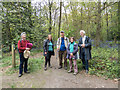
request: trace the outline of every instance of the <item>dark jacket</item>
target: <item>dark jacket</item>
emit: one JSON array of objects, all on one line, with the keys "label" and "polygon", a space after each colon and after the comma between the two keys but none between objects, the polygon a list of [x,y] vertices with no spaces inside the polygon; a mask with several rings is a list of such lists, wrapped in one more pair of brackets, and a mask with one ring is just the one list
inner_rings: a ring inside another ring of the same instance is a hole
[{"label": "dark jacket", "polygon": [[[86,35],[85,44],[85,55],[87,56],[87,60],[91,59],[91,39],[87,36]],[[82,59],[83,59],[83,57],[81,53],[82,52],[82,48],[81,45],[83,44],[82,40],[82,36],[79,40],[79,44],[78,45],[80,48],[79,58]]]},{"label": "dark jacket", "polygon": [[[50,42],[47,38],[44,42],[43,47],[44,50],[43,55],[46,56],[45,53],[46,51],[48,53],[49,46],[49,42]],[[51,41],[53,45],[52,44],[53,52],[52,50],[51,55],[54,55],[54,46],[53,41]]]},{"label": "dark jacket", "polygon": [[[78,44],[76,43],[74,43],[74,51],[71,53],[73,53],[73,57],[74,55],[76,60],[77,58],[78,46]],[[70,44],[69,42],[67,49],[67,59],[71,58],[70,57]]]}]

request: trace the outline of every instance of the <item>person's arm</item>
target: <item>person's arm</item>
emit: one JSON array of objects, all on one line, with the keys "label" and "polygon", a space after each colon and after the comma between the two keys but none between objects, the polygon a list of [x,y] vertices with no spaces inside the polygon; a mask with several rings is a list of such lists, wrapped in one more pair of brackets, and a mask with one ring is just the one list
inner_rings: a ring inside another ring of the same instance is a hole
[{"label": "person's arm", "polygon": [[77,53],[78,51],[78,44],[76,44],[75,49],[73,52],[73,54]]},{"label": "person's arm", "polygon": [[78,45],[79,47],[83,47],[80,45],[82,45],[80,40],[82,39],[80,37]]},{"label": "person's arm", "polygon": [[22,47],[21,45],[22,41],[21,43],[19,39],[18,44],[18,49],[23,51],[26,50],[26,47]]},{"label": "person's arm", "polygon": [[54,41],[52,41],[53,47],[53,57],[55,55],[54,48],[55,44],[54,46]]},{"label": "person's arm", "polygon": [[69,42],[69,38],[67,38],[67,45]]},{"label": "person's arm", "polygon": [[58,37],[57,44],[57,50],[59,47],[59,42],[60,42]]},{"label": "person's arm", "polygon": [[47,52],[46,46],[47,48],[47,40],[45,40],[43,46],[44,52]]},{"label": "person's arm", "polygon": [[70,53],[69,46],[70,46],[68,43],[67,52],[69,55]]},{"label": "person's arm", "polygon": [[84,45],[86,46],[84,47],[88,47],[91,46],[91,40],[92,39],[88,38],[88,43]]},{"label": "person's arm", "polygon": [[[28,43],[30,43],[28,39],[27,42]],[[32,48],[32,47],[28,50],[30,51]]]}]

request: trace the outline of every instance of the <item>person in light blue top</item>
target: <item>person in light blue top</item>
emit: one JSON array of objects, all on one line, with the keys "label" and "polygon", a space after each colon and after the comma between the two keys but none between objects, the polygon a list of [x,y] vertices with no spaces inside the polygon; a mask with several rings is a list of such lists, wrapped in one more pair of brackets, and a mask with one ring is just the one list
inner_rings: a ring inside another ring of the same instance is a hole
[{"label": "person in light blue top", "polygon": [[53,46],[52,48],[53,45],[51,41],[49,43],[49,50],[47,51],[53,51]]},{"label": "person in light blue top", "polygon": [[74,43],[76,42],[72,42],[72,44],[70,41],[70,52],[72,53],[74,50]]},{"label": "person in light blue top", "polygon": [[67,53],[67,59],[69,59],[70,70],[67,72],[69,73],[73,71],[72,62],[73,60],[74,64],[73,62],[74,66],[74,73],[72,74],[76,75],[78,73],[77,62],[77,55],[78,49],[78,45],[79,44],[75,43],[75,41],[74,37],[71,37],[70,39],[70,43],[68,44]]},{"label": "person in light blue top", "polygon": [[48,35],[48,39],[46,39],[43,46],[45,59],[45,68],[44,69],[46,72],[47,68],[47,62],[49,66],[51,69],[52,67],[50,61],[52,60],[50,60],[52,55],[54,55],[54,46],[53,42],[52,37],[51,35]]}]

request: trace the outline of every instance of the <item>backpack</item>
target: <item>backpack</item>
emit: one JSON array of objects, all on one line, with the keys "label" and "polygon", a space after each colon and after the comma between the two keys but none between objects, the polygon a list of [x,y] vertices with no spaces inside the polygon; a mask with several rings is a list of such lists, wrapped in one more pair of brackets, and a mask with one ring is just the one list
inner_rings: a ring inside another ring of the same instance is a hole
[{"label": "backpack", "polygon": [[[65,40],[68,42],[66,43],[69,43],[67,39],[68,39],[67,36]],[[60,44],[60,39],[62,38],[59,38],[59,42]]]},{"label": "backpack", "polygon": [[[19,54],[19,50],[17,46],[17,50]],[[21,41],[20,39],[20,43],[21,45]]]}]

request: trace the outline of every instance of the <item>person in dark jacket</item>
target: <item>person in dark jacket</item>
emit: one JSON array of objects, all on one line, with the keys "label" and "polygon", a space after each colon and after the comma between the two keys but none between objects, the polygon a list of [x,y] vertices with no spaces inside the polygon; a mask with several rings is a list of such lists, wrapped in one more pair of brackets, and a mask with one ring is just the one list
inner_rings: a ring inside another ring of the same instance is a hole
[{"label": "person in dark jacket", "polygon": [[51,35],[48,35],[48,40],[47,38],[44,42],[43,48],[44,50],[45,62],[45,66],[44,70],[47,70],[47,62],[49,66],[51,69],[52,67],[50,61],[52,55],[54,55],[54,46],[53,42],[52,37]]},{"label": "person in dark jacket", "polygon": [[23,74],[23,63],[24,65],[24,72],[26,73],[30,73],[27,69],[28,58],[24,58],[24,52],[25,50],[30,51],[31,49],[32,48],[27,48],[26,46],[29,42],[30,41],[26,40],[26,34],[27,33],[23,32],[21,34],[21,40],[18,41],[18,48],[20,59],[19,73],[19,77],[21,77]]},{"label": "person in dark jacket", "polygon": [[89,37],[85,35],[85,31],[83,30],[80,31],[81,38],[79,40],[79,44],[78,45],[80,48],[79,58],[82,60],[83,66],[83,67],[86,71],[87,74],[89,70],[88,64],[88,60],[91,59],[91,41]]},{"label": "person in dark jacket", "polygon": [[79,44],[75,43],[74,37],[71,37],[70,39],[70,43],[68,44],[67,53],[67,59],[69,59],[70,70],[67,72],[69,73],[73,71],[72,68],[72,59],[74,63],[74,73],[72,74],[76,75],[78,73],[77,64],[77,55],[78,49],[78,45]]}]

